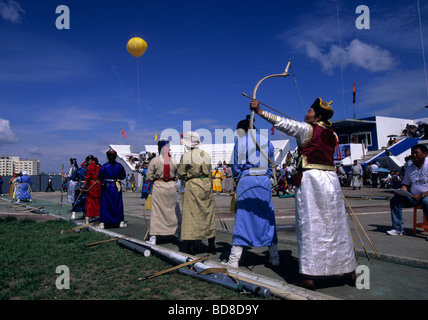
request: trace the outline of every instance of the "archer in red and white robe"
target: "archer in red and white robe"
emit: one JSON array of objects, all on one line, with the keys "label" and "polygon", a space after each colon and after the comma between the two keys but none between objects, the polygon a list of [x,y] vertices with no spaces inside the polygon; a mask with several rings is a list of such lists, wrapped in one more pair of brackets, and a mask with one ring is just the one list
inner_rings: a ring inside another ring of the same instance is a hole
[{"label": "archer in red and white robe", "polygon": [[350,230],[348,224],[344,200],[339,180],[336,172],[333,158],[334,150],[337,142],[332,128],[323,122],[309,123],[291,120],[274,115],[263,110],[263,118],[270,122],[279,130],[296,138],[299,153],[298,168],[301,176],[300,183],[295,192],[296,218],[296,226],[299,260],[299,270],[301,274],[311,276],[331,276],[351,273],[358,267],[354,252]]}]

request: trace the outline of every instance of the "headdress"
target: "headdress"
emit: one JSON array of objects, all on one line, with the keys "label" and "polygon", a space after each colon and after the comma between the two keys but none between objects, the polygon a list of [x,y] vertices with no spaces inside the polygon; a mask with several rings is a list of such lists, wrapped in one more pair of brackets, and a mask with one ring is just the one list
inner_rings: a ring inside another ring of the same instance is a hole
[{"label": "headdress", "polygon": [[93,160],[94,162],[95,158],[93,155],[88,155],[85,160],[87,163],[89,160]]},{"label": "headdress", "polygon": [[170,143],[169,142],[168,140],[159,140],[158,143],[157,142],[159,152],[166,146]]},{"label": "headdress", "polygon": [[115,150],[111,149],[109,149],[106,153],[107,158],[109,162],[113,161],[115,160],[117,156],[117,152]]},{"label": "headdress", "polygon": [[320,98],[317,98],[312,105],[311,108],[313,108],[316,113],[316,114],[320,114],[322,117],[322,119],[329,127],[332,123],[328,120],[334,115],[334,111],[331,105],[333,102],[332,100],[328,103]]},{"label": "headdress", "polygon": [[183,141],[184,146],[188,148],[194,148],[200,145],[201,143],[199,134],[193,131],[189,131],[184,134]]}]

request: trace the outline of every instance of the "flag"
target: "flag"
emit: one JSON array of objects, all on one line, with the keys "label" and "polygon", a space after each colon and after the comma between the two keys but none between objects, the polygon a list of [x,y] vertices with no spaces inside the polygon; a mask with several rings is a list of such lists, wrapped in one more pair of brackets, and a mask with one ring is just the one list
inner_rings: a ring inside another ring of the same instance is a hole
[{"label": "flag", "polygon": [[157,140],[157,134],[156,132],[154,139],[156,142]]},{"label": "flag", "polygon": [[353,103],[357,102],[356,101],[356,86],[354,81],[353,92]]},{"label": "flag", "polygon": [[123,128],[121,131],[123,138],[125,138],[125,132]]},{"label": "flag", "polygon": [[271,134],[274,135],[274,126],[269,130],[271,130]]}]

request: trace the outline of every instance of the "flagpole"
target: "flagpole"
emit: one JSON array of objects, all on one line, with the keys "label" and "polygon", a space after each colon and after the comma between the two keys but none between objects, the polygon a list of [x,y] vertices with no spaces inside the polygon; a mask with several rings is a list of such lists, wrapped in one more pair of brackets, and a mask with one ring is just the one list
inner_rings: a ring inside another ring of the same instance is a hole
[{"label": "flagpole", "polygon": [[354,81],[353,92],[353,118],[354,120],[356,116],[355,111],[356,94],[356,86]]},{"label": "flagpole", "polygon": [[355,111],[355,101],[353,104],[353,118],[354,120],[356,116]]}]

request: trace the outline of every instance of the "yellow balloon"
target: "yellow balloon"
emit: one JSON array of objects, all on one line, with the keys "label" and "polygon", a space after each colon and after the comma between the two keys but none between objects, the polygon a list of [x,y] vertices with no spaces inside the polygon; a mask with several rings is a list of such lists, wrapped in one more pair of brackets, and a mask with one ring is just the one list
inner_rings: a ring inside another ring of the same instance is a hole
[{"label": "yellow balloon", "polygon": [[138,58],[144,54],[147,48],[147,43],[142,39],[138,37],[133,37],[135,38],[130,39],[127,44],[127,51],[132,55]]}]

